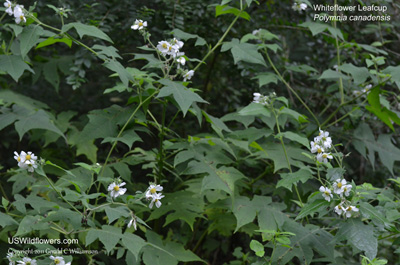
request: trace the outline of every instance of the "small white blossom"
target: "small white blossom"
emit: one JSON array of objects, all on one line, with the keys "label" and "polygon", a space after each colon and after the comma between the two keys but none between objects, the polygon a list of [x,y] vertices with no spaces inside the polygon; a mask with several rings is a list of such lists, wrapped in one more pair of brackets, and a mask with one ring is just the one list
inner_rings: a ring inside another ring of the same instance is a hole
[{"label": "small white blossom", "polygon": [[175,38],[171,41],[171,43],[172,45],[177,47],[179,49],[183,47],[184,44],[185,43]]},{"label": "small white blossom", "polygon": [[154,194],[152,197],[151,196],[152,200],[149,205],[150,210],[153,206],[155,202],[156,207],[159,208],[162,204],[160,200],[166,196],[159,194],[158,193]]},{"label": "small white blossom", "polygon": [[120,188],[126,184],[125,182],[118,184],[114,182],[108,186],[108,191],[110,191],[110,196],[114,198],[115,198],[119,196],[124,194],[127,190],[126,188]]},{"label": "small white blossom", "polygon": [[252,35],[256,35],[255,36],[259,34],[257,33],[259,33],[261,29],[257,29],[252,31]]},{"label": "small white blossom", "polygon": [[311,152],[313,153],[317,153],[319,154],[324,152],[324,149],[315,142],[311,141]]},{"label": "small white blossom", "polygon": [[333,185],[334,193],[339,194],[339,195],[343,193],[346,185],[347,183],[345,179],[337,179],[334,183]]},{"label": "small white blossom", "polygon": [[8,256],[6,256],[9,262],[9,265],[15,265],[15,261],[13,261],[14,255],[14,254],[15,253],[11,252],[6,255]]},{"label": "small white blossom", "polygon": [[15,21],[18,25],[19,24],[22,22],[26,22],[26,19],[22,9],[24,7],[21,5],[16,5],[14,9],[14,13]]},{"label": "small white blossom", "polygon": [[129,229],[133,224],[134,229],[137,230],[137,226],[136,219],[134,218],[132,218],[128,224],[127,226],[128,226]]},{"label": "small white blossom", "polygon": [[169,51],[169,47],[171,46],[169,42],[165,41],[160,41],[157,46],[157,48],[165,57]]},{"label": "small white blossom", "polygon": [[24,156],[23,159],[25,163],[28,161],[30,161],[32,163],[36,162],[37,158],[37,156],[35,156],[35,154],[29,151],[29,152],[22,154],[21,152],[21,156]]},{"label": "small white blossom", "polygon": [[50,259],[53,260],[54,264],[59,265],[66,265],[64,258],[59,256],[53,257],[55,256],[50,256]]},{"label": "small white blossom", "polygon": [[186,61],[187,60],[183,57],[179,57],[177,60],[177,62],[183,66],[185,65]]},{"label": "small white blossom", "polygon": [[184,79],[184,81],[190,80],[193,76],[194,75],[194,71],[192,70],[189,71],[185,74],[183,75]]},{"label": "small white blossom", "polygon": [[152,199],[152,197],[154,197],[157,193],[158,192],[162,191],[163,189],[163,187],[161,185],[157,185],[151,184],[148,188],[145,195],[148,200]]},{"label": "small white blossom", "polygon": [[333,196],[330,189],[323,186],[322,185],[319,189],[322,194],[322,195],[326,201],[327,200],[329,203],[332,197],[333,199]]},{"label": "small white blossom", "polygon": [[147,27],[147,21],[140,20],[136,19],[134,23],[135,24],[131,26],[131,29],[136,30],[141,30],[145,27]]},{"label": "small white blossom", "polygon": [[294,3],[292,7],[293,10],[298,11],[306,10],[307,6],[305,3]]},{"label": "small white blossom", "polygon": [[17,263],[21,265],[37,265],[37,264],[36,260],[26,257],[24,257],[22,261],[18,261]]},{"label": "small white blossom", "polygon": [[322,163],[328,163],[328,159],[332,159],[334,157],[329,153],[318,153],[317,156],[317,161],[321,162]]},{"label": "small white blossom", "polygon": [[269,97],[267,96],[265,96],[259,93],[253,93],[253,103],[256,103],[261,104],[265,106],[266,105],[268,105],[269,101]]},{"label": "small white blossom", "polygon": [[345,209],[343,206],[343,203],[341,203],[334,208],[336,213],[339,215],[342,215],[344,213]]},{"label": "small white blossom", "polygon": [[347,198],[350,194],[350,192],[352,188],[352,185],[346,185],[343,187],[343,191],[342,195],[343,193]]},{"label": "small white blossom", "polygon": [[357,207],[353,206],[348,206],[345,211],[346,211],[345,214],[346,217],[349,218],[353,215],[352,214],[357,212],[360,210]]},{"label": "small white blossom", "polygon": [[26,160],[24,164],[25,164],[26,168],[29,172],[34,172],[35,168],[37,168],[37,165],[35,161]]},{"label": "small white blossom", "polygon": [[12,5],[10,1],[9,0],[6,0],[5,4],[4,2],[4,5],[6,8],[5,12],[11,16],[13,15]]}]

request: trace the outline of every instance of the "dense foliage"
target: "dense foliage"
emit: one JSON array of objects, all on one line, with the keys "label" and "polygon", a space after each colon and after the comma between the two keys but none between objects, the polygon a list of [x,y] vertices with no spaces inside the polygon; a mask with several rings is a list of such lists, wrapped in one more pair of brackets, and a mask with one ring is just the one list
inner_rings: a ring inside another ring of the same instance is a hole
[{"label": "dense foliage", "polygon": [[[329,1],[224,0],[220,2],[188,0],[109,1],[6,1],[0,12],[0,189],[2,197],[0,213],[0,264],[144,264],[148,265],[203,264],[231,265],[248,264],[399,264],[400,242],[399,160],[400,90],[400,4],[390,0],[330,1],[329,5],[371,7],[387,7],[370,11],[315,11],[315,6]],[[373,15],[386,19],[381,21],[315,21],[315,13],[334,15]]]}]

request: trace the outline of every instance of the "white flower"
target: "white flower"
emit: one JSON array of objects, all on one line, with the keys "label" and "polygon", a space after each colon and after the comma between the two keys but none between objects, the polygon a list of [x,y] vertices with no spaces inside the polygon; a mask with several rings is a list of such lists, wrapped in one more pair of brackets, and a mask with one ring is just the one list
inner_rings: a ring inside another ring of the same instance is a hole
[{"label": "white flower", "polygon": [[177,62],[183,66],[184,64],[185,66],[186,61],[187,60],[183,57],[179,57],[177,60]]},{"label": "white flower", "polygon": [[311,151],[312,153],[316,153],[320,154],[324,152],[324,149],[315,142],[311,141]]},{"label": "white flower", "polygon": [[343,206],[343,203],[341,203],[334,208],[336,213],[339,215],[342,215],[343,214],[345,210]]},{"label": "white flower", "polygon": [[317,156],[317,160],[322,163],[322,162],[324,163],[328,163],[328,159],[332,159],[334,157],[329,153],[318,153]]},{"label": "white flower", "polygon": [[37,265],[37,264],[36,260],[26,257],[24,257],[22,261],[18,261],[17,263],[23,265]]},{"label": "white flower", "polygon": [[346,185],[343,187],[343,191],[342,195],[343,193],[347,198],[350,194],[350,192],[352,188],[352,185]]},{"label": "white flower", "polygon": [[307,7],[308,6],[304,3],[294,3],[292,7],[293,10],[298,11],[305,10]]},{"label": "white flower", "polygon": [[351,217],[353,212],[354,212],[354,213],[359,211],[360,210],[356,207],[354,206],[350,206],[348,207],[347,207],[345,211],[346,211],[345,214],[345,215],[347,218]]},{"label": "white flower", "polygon": [[260,31],[262,29],[255,29],[257,30],[253,30],[252,35],[257,35]]},{"label": "white flower", "polygon": [[333,196],[330,189],[323,186],[322,185],[319,189],[322,194],[322,195],[326,201],[327,200],[329,203],[332,197],[333,199]]},{"label": "white flower", "polygon": [[128,228],[130,228],[133,224],[134,229],[137,230],[137,226],[136,219],[134,218],[132,218],[128,224]]},{"label": "white flower", "polygon": [[13,15],[12,5],[10,1],[9,0],[5,0],[7,1],[4,3],[4,5],[7,9],[4,11],[11,16]]},{"label": "white flower", "polygon": [[38,157],[33,154],[35,153],[33,153],[29,151],[29,153],[28,151],[25,155],[25,151],[23,155],[21,152],[21,157],[22,155],[24,159],[23,159],[25,163],[28,161],[32,162],[32,163],[36,162],[37,158]]},{"label": "white flower", "polygon": [[154,202],[155,204],[158,209],[161,205],[162,204],[160,200],[166,196],[156,193],[150,198],[152,198],[152,202],[151,200],[149,207],[151,210],[152,206],[153,208]]},{"label": "white flower", "polygon": [[254,99],[253,97],[253,102],[256,103],[264,105],[267,105],[269,100],[269,97],[267,96],[265,96],[259,93],[253,93]]},{"label": "white flower", "polygon": [[171,44],[177,46],[178,49],[182,48],[184,44],[185,43],[175,38],[171,41]]},{"label": "white flower", "polygon": [[15,150],[14,152],[14,159],[17,160],[18,163],[22,163],[25,162],[26,154],[24,151],[21,151],[21,154],[18,154]]},{"label": "white flower", "polygon": [[160,185],[155,185],[151,184],[148,188],[145,195],[148,200],[155,196],[157,193],[157,191],[162,191],[163,189],[164,188]]},{"label": "white flower", "polygon": [[34,172],[35,168],[37,168],[37,165],[35,161],[26,160],[28,161],[24,161],[26,162],[24,163],[26,167],[25,168],[30,172]]},{"label": "white flower", "polygon": [[14,13],[15,21],[18,25],[19,23],[20,25],[21,21],[26,22],[26,19],[22,9],[24,7],[21,5],[16,5],[14,9]]},{"label": "white flower", "polygon": [[55,256],[50,256],[50,259],[52,259],[54,263],[54,264],[59,265],[66,265],[63,257],[58,256],[54,257]]},{"label": "white flower", "polygon": [[337,179],[334,183],[333,185],[334,193],[338,194],[342,194],[344,191],[345,187],[347,183],[345,179]]},{"label": "white flower", "polygon": [[120,188],[126,184],[125,182],[119,183],[121,184],[117,184],[114,182],[108,186],[108,191],[110,191],[110,196],[114,198],[118,197],[119,196],[124,194],[127,190],[126,188]]},{"label": "white flower", "polygon": [[177,45],[169,45],[167,55],[169,55],[174,58],[178,56],[177,55],[179,52],[179,46]]},{"label": "white flower", "polygon": [[140,20],[136,19],[134,23],[135,24],[131,26],[131,29],[136,30],[141,30],[145,27],[147,27],[147,21]]},{"label": "white flower", "polygon": [[189,71],[185,74],[183,75],[184,79],[184,81],[190,80],[193,76],[194,75],[194,71],[192,70]]},{"label": "white flower", "polygon": [[169,51],[169,47],[171,46],[169,42],[165,41],[160,41],[157,46],[157,49],[165,56]]},{"label": "white flower", "polygon": [[15,261],[11,260],[14,258],[14,254],[15,253],[11,252],[7,254],[7,258],[9,261],[9,265],[15,265]]}]

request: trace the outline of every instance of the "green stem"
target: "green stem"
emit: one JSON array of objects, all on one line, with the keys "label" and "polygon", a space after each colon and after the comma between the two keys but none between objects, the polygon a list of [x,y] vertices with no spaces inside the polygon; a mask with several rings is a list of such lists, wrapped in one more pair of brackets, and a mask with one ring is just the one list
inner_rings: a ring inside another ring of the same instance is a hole
[{"label": "green stem", "polygon": [[7,13],[4,12],[2,16],[0,18],[0,22],[3,20]]},{"label": "green stem", "polygon": [[[337,60],[338,72],[341,73],[340,68],[341,61],[340,60],[340,52],[338,36],[336,33],[335,37],[336,47],[337,56]],[[341,77],[339,79],[339,86],[341,101],[341,103],[344,103],[344,94],[343,81]],[[334,20],[334,28],[337,29],[337,22],[338,21]],[[335,18],[337,15],[337,11],[335,8],[334,13]],[[337,0],[335,0],[334,3],[335,7],[337,4]]]},{"label": "green stem", "polygon": [[264,49],[267,59],[271,66],[274,70],[277,75],[278,75],[280,79],[286,86],[296,97],[302,104],[307,110],[316,122],[319,127],[320,127],[320,124],[318,120],[314,114],[307,105],[301,98],[295,90],[288,84],[275,66],[270,57],[267,51],[267,49]]},{"label": "green stem", "polygon": [[225,38],[232,28],[233,26],[236,22],[240,16],[242,12],[241,10],[239,13],[232,22],[229,26],[225,32],[214,47],[211,49],[197,65],[193,70],[195,71],[199,68],[201,64],[205,62],[205,61],[209,56],[210,55],[214,52],[216,48],[220,46]]},{"label": "green stem", "polygon": [[[273,106],[271,106],[272,111],[275,117],[277,130],[278,130],[279,138],[283,149],[288,166],[290,173],[293,173],[291,167],[291,165],[288,157],[286,148],[283,140],[283,136],[281,134],[279,122],[278,117]],[[297,193],[298,198],[300,202],[301,207],[305,206],[304,205],[301,198],[298,190],[296,185],[294,185],[296,193]]]},{"label": "green stem", "polygon": [[62,195],[56,188],[53,184],[51,180],[48,178],[46,174],[42,175],[45,177],[47,181],[53,189],[67,204],[73,209],[80,214],[83,215],[79,210],[72,205],[69,201],[65,199]]},{"label": "green stem", "polygon": [[164,154],[163,145],[165,130],[166,109],[166,107],[167,103],[166,101],[163,105],[162,116],[162,125],[160,135],[159,152],[158,157],[159,159],[158,164],[159,178],[161,181],[164,163],[163,158],[164,160]]}]

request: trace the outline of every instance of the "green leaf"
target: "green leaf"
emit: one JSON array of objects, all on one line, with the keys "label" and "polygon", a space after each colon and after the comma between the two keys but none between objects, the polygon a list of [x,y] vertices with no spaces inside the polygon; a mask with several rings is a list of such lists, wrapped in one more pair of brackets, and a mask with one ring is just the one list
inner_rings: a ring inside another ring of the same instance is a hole
[{"label": "green leaf", "polygon": [[364,202],[361,202],[360,205],[360,211],[363,217],[370,219],[377,222],[378,224],[382,224],[386,227],[388,228],[392,226],[392,224],[383,216],[385,215],[381,213],[376,210],[373,206],[368,203]]},{"label": "green leaf", "polygon": [[291,191],[292,191],[292,186],[299,182],[300,181],[303,183],[312,178],[312,172],[308,169],[301,169],[296,172],[290,173],[281,173],[280,175],[282,179],[277,182],[276,188],[280,187],[284,187]]},{"label": "green leaf", "polygon": [[179,191],[172,194],[166,194],[162,201],[162,207],[155,209],[152,212],[148,220],[158,220],[161,216],[166,215],[166,220],[163,226],[164,227],[176,220],[181,220],[187,223],[193,231],[193,225],[197,218],[203,218],[204,207],[204,203],[203,198],[200,194],[196,194],[192,192],[186,191]]},{"label": "green leaf", "polygon": [[[92,48],[93,50],[97,50],[97,53],[100,55],[104,55],[110,58],[110,59],[114,59],[114,58],[118,59],[122,59],[122,57],[118,54],[118,50],[115,47],[111,46],[106,46],[95,44]],[[105,57],[104,57],[102,58],[107,58]]]},{"label": "green leaf", "polygon": [[284,114],[290,116],[300,123],[304,123],[308,122],[307,118],[308,117],[295,111],[289,108],[284,107],[279,110],[279,115]]},{"label": "green leaf", "polygon": [[259,87],[261,87],[270,83],[274,83],[277,84],[278,80],[279,80],[275,73],[266,73],[265,74],[261,74],[254,77],[251,79],[258,79],[259,83]]},{"label": "green leaf", "polygon": [[237,64],[241,61],[249,63],[258,64],[263,66],[267,66],[266,65],[265,61],[262,55],[258,52],[258,48],[257,45],[246,43],[240,43],[238,39],[235,38],[231,40],[233,41],[228,42],[224,42],[224,43],[221,48],[221,52],[224,52],[230,49],[234,59],[234,63]]},{"label": "green leaf", "polygon": [[85,155],[92,163],[96,163],[97,161],[97,151],[98,149],[94,143],[94,141],[88,141],[86,142],[79,142],[76,144],[77,148],[76,153],[77,156],[81,155]]},{"label": "green leaf", "polygon": [[130,216],[130,212],[129,211],[126,207],[122,206],[114,207],[109,206],[105,208],[105,211],[108,218],[108,223],[110,224],[121,217],[126,217],[126,218]]},{"label": "green leaf", "polygon": [[177,38],[185,41],[191,39],[196,39],[195,46],[199,46],[206,45],[207,43],[204,38],[194,34],[187,33],[179,29],[176,28],[172,30],[171,34],[172,34]]},{"label": "green leaf", "polygon": [[259,241],[255,240],[251,240],[250,245],[250,249],[253,250],[258,257],[263,257],[265,253],[264,248],[264,247]]},{"label": "green leaf", "polygon": [[239,111],[239,115],[246,116],[257,116],[261,115],[263,116],[270,117],[271,115],[271,111],[261,104],[252,102],[250,104]]},{"label": "green leaf", "polygon": [[233,212],[235,216],[237,221],[237,225],[235,231],[234,230],[235,233],[243,226],[254,221],[257,211],[257,207],[255,207],[253,202],[251,202],[249,198],[244,196],[238,196],[240,197],[235,197],[234,204],[232,211]]},{"label": "green leaf", "polygon": [[13,218],[8,215],[1,212],[0,213],[0,226],[4,228],[4,227],[14,225],[18,225],[18,221],[17,223]]},{"label": "green leaf", "polygon": [[114,143],[115,141],[119,141],[127,145],[129,149],[131,149],[133,144],[134,143],[138,141],[140,142],[144,142],[143,141],[139,135],[132,129],[130,130],[125,130],[122,135],[118,138],[114,137],[107,137],[101,142],[102,144],[105,143],[109,142]]},{"label": "green leaf", "polygon": [[38,110],[38,111],[34,113],[24,117],[25,116],[20,116],[15,124],[15,128],[21,140],[26,132],[33,129],[42,129],[51,131],[61,136],[67,141],[66,137],[65,136],[61,131],[59,128],[54,125],[54,120],[51,118],[49,116],[46,112],[42,110]]},{"label": "green leaf", "polygon": [[371,225],[366,225],[359,219],[352,218],[341,224],[339,229],[335,237],[335,241],[341,241],[346,239],[348,243],[352,245],[355,250],[359,250],[363,251],[368,258],[372,260],[376,257],[377,253],[378,245],[378,241],[374,234],[374,227]]},{"label": "green leaf", "polygon": [[330,204],[330,202],[329,202],[324,199],[319,199],[321,200],[316,200],[309,204],[307,204],[305,205],[297,216],[295,220],[298,220],[303,218],[309,215],[311,215],[311,216],[322,209],[327,208]]},{"label": "green leaf", "polygon": [[215,16],[217,17],[224,14],[232,14],[236,16],[240,15],[239,16],[249,21],[250,21],[251,17],[250,16],[247,12],[239,10],[239,9],[226,5],[218,5],[215,10],[216,14]]},{"label": "green leaf", "polygon": [[145,240],[144,240],[140,237],[134,234],[126,232],[122,236],[122,243],[135,257],[137,259],[141,250],[146,244]]},{"label": "green leaf", "polygon": [[332,70],[330,69],[326,69],[318,79],[337,79],[342,78],[344,80],[348,80],[351,78],[337,71]]},{"label": "green leaf", "polygon": [[339,67],[341,71],[345,72],[349,74],[353,77],[354,83],[354,84],[358,85],[364,83],[370,76],[370,74],[367,68],[365,67],[357,67],[350,63],[351,64],[344,64]]},{"label": "green leaf", "polygon": [[103,224],[102,229],[90,229],[88,232],[86,236],[86,246],[90,245],[92,243],[97,239],[101,242],[102,242],[107,252],[109,252],[115,248],[115,247],[122,237],[121,229],[116,227],[104,225]]},{"label": "green leaf", "polygon": [[69,31],[71,28],[75,28],[79,35],[81,39],[85,35],[102,39],[110,42],[113,43],[109,36],[103,32],[103,31],[96,27],[88,25],[83,24],[78,22],[73,22],[75,23],[70,23],[63,26],[62,29],[62,33]]},{"label": "green leaf", "polygon": [[43,48],[44,47],[57,43],[65,43],[70,49],[72,45],[72,40],[68,38],[62,37],[58,36],[60,35],[55,35],[57,36],[50,37],[47,39],[41,42],[37,45],[35,49]]},{"label": "green leaf", "polygon": [[309,28],[312,33],[313,37],[314,36],[325,31],[327,29],[334,37],[338,37],[344,40],[344,38],[340,30],[330,26],[328,24],[324,24],[315,22],[308,21],[301,24],[299,26],[307,28]]},{"label": "green leaf", "polygon": [[27,65],[21,57],[22,56],[14,55],[0,55],[0,70],[6,72],[17,82],[25,70],[27,70],[33,73],[35,72],[30,68],[28,64]]},{"label": "green leaf", "polygon": [[112,60],[108,60],[102,65],[104,66],[117,74],[122,82],[126,87],[129,87],[129,81],[135,82],[132,76],[122,64],[115,59],[110,59]]},{"label": "green leaf", "polygon": [[388,67],[381,72],[391,75],[391,81],[395,83],[400,90],[400,66],[390,66]]},{"label": "green leaf", "polygon": [[299,143],[304,146],[310,150],[310,143],[308,139],[307,138],[296,133],[290,132],[292,131],[286,131],[288,132],[283,132],[274,136],[277,138],[281,136],[290,140],[295,141]]},{"label": "green leaf", "polygon": [[19,36],[21,53],[22,58],[26,58],[25,57],[31,49],[33,47],[36,45],[40,37],[43,33],[43,29],[41,26],[32,24],[24,28],[23,31]]},{"label": "green leaf", "polygon": [[187,112],[190,107],[194,102],[207,103],[204,99],[203,99],[196,93],[187,88],[181,84],[182,83],[172,81],[167,79],[162,79],[161,78],[160,83],[164,85],[157,96],[157,98],[167,97],[168,96],[173,95],[173,96],[175,100],[178,104],[181,111],[183,112],[184,116],[185,116]]}]

